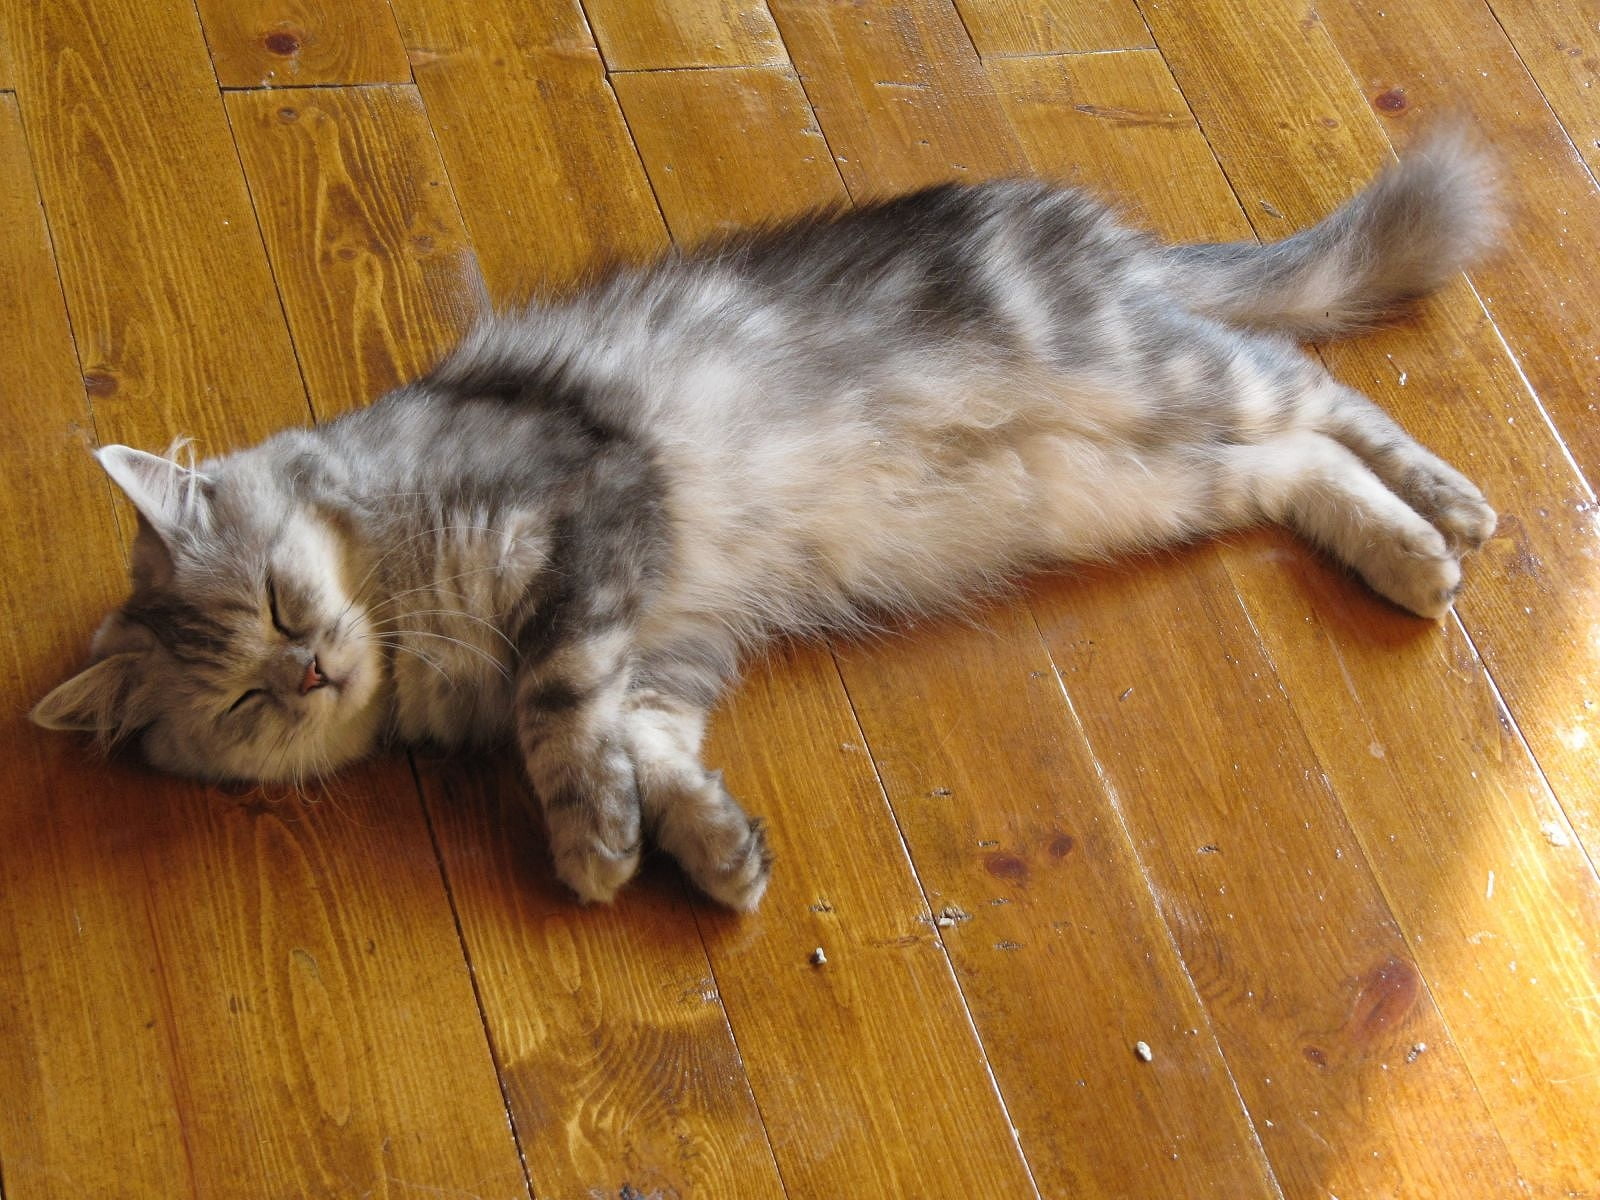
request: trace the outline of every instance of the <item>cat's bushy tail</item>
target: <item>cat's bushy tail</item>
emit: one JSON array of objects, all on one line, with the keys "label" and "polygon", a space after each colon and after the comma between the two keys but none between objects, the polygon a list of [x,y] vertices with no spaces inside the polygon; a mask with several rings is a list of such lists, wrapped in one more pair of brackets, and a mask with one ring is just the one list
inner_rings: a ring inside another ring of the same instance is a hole
[{"label": "cat's bushy tail", "polygon": [[1275,243],[1196,244],[1170,247],[1166,259],[1175,289],[1195,311],[1233,323],[1283,332],[1302,339],[1323,339],[1365,330],[1403,311],[1409,302],[1434,290],[1489,248],[1499,224],[1489,158],[1464,125],[1450,124],[1435,130],[1399,163],[1383,171],[1364,191],[1312,228]]}]

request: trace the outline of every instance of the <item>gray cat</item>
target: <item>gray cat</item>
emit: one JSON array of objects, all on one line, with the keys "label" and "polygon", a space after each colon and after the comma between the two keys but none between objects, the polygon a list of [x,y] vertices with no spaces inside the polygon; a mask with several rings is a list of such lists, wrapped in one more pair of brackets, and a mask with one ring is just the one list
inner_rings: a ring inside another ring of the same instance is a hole
[{"label": "gray cat", "polygon": [[1482,159],[1460,132],[1444,131],[1318,226],[1277,244],[1165,246],[1120,225],[1097,201],[1035,181],[945,187],[727,240],[609,276],[566,301],[483,321],[437,369],[363,410],[194,467],[118,445],[97,455],[140,512],[129,599],[98,630],[90,665],[34,708],[39,725],[138,739],[153,765],[198,777],[301,781],[371,753],[389,738],[463,746],[515,736],[547,822],[557,873],[585,901],[607,900],[635,871],[646,832],[713,898],[740,910],[759,903],[771,865],[762,831],[697,757],[709,709],[734,677],[740,655],[776,635],[811,635],[949,607],[1030,567],[1184,540],[1265,520],[1285,522],[1355,569],[1378,593],[1426,618],[1444,615],[1461,580],[1459,556],[1489,536],[1496,518],[1475,487],[1299,350],[1292,339],[1339,336],[1373,324],[1441,284],[1488,244],[1495,224]]}]

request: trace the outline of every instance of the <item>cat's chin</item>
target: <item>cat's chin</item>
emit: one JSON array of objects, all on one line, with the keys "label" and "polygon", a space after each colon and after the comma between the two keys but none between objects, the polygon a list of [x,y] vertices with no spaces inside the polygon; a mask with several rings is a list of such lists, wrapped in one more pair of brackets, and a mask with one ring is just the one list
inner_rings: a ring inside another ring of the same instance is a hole
[{"label": "cat's chin", "polygon": [[219,784],[299,784],[322,778],[372,755],[384,741],[390,700],[381,670],[369,662],[354,668],[338,685],[321,688],[304,699],[311,705],[295,735],[263,756],[244,747],[222,748],[205,746],[202,741],[158,724],[145,731],[142,755],[151,766],[166,772]]}]

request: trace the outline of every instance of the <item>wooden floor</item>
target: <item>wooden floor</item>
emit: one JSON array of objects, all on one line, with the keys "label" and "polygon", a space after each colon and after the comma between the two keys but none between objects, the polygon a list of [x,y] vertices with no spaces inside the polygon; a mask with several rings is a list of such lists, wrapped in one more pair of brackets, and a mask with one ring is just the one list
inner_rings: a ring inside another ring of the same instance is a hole
[{"label": "wooden floor", "polygon": [[[1600,204],[1600,16],[1589,0],[771,0],[0,0],[0,556],[0,1190],[5,1198],[351,1197],[818,1197],[1600,1197],[1600,542]],[[304,805],[176,783],[31,728],[22,713],[79,661],[100,613],[121,594],[128,519],[86,449],[113,440],[159,450],[183,432],[213,452],[362,403],[431,362],[479,307],[570,281],[596,260],[640,255],[732,225],[947,179],[1036,171],[1120,197],[1133,220],[1181,239],[1275,238],[1321,215],[1433,121],[1464,110],[1499,151],[1511,214],[1500,253],[1405,326],[1321,351],[1331,366],[1479,480],[1503,516],[1451,619],[1437,627],[1400,614],[1276,531],[1036,582],[1010,603],[876,644],[794,649],[757,668],[719,718],[708,756],[773,830],[778,871],[761,912],[738,918],[693,897],[670,865],[655,862],[615,907],[580,910],[551,878],[513,764],[393,760],[349,773]]]}]

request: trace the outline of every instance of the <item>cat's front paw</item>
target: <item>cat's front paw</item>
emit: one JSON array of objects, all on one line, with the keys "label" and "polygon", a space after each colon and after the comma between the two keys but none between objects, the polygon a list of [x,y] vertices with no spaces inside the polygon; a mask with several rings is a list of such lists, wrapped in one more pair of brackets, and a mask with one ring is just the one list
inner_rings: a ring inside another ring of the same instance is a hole
[{"label": "cat's front paw", "polygon": [[582,783],[566,782],[540,791],[556,875],[586,903],[607,902],[636,874],[642,851],[641,811],[632,763],[624,756],[616,753],[583,774]]},{"label": "cat's front paw", "polygon": [[690,873],[697,886],[713,899],[736,911],[753,912],[767,890],[773,858],[767,843],[764,822],[758,818],[750,818],[736,844],[719,855],[714,852],[699,857]]},{"label": "cat's front paw", "polygon": [[662,847],[676,859],[696,886],[711,898],[736,911],[752,912],[764,896],[770,877],[773,856],[767,842],[764,821],[750,817],[724,787],[720,772],[703,772],[695,783],[670,789],[652,798],[660,813],[655,834]]}]

